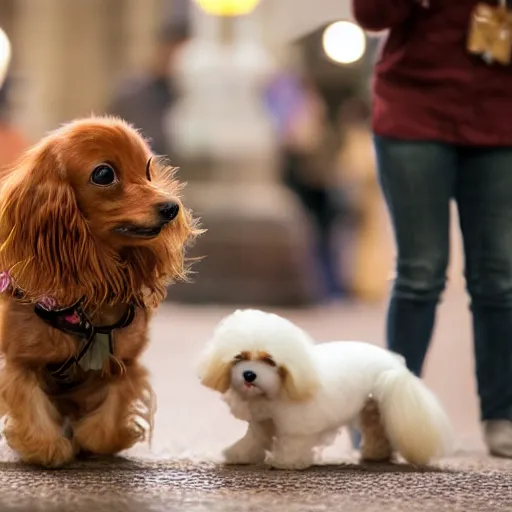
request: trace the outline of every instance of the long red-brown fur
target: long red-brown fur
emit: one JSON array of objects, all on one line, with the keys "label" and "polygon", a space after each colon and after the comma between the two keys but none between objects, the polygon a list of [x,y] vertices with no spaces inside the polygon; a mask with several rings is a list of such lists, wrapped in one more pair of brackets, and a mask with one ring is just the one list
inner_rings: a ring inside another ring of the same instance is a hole
[{"label": "long red-brown fur", "polygon": [[[151,429],[154,409],[153,395],[146,370],[138,360],[147,343],[147,327],[152,311],[165,296],[167,287],[172,281],[185,279],[188,271],[184,256],[186,247],[200,232],[196,222],[179,201],[180,186],[171,169],[155,158],[139,133],[121,120],[110,118],[91,118],[73,122],[52,133],[28,151],[14,167],[3,171],[0,178],[0,272],[9,272],[13,283],[2,302],[0,312],[0,345],[3,361],[0,377],[0,415],[5,417],[5,435],[8,442],[20,455],[23,460],[47,466],[57,466],[70,461],[78,453],[114,454],[145,438]],[[69,306],[84,297],[86,311],[96,325],[116,323],[131,302],[136,305],[135,319],[130,326],[115,332],[115,354],[105,372],[90,372],[84,375],[82,383],[68,392],[60,390],[47,374],[46,365],[62,363],[77,352],[77,339],[51,327],[35,316],[33,304],[45,296],[53,297],[61,308]],[[147,227],[154,221],[156,204],[172,200],[180,205],[179,215],[152,240],[129,239],[113,232],[115,226],[126,222]],[[119,176],[119,184],[112,187],[96,187],[89,182],[91,170],[102,161],[112,164]],[[151,182],[146,175],[146,165],[150,158]],[[62,431],[66,422],[70,424],[71,436]],[[14,289],[22,292],[23,300],[12,296]]]}]

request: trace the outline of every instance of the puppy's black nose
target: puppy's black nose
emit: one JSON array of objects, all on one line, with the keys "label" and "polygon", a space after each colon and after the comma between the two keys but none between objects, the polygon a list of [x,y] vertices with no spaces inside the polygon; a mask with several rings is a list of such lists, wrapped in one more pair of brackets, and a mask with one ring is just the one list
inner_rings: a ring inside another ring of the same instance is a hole
[{"label": "puppy's black nose", "polygon": [[244,379],[246,382],[251,383],[255,381],[257,377],[257,376],[254,372],[250,371],[245,371],[243,374]]},{"label": "puppy's black nose", "polygon": [[161,219],[165,222],[170,222],[175,219],[179,212],[179,204],[172,202],[160,203],[162,204],[157,205],[158,212]]}]

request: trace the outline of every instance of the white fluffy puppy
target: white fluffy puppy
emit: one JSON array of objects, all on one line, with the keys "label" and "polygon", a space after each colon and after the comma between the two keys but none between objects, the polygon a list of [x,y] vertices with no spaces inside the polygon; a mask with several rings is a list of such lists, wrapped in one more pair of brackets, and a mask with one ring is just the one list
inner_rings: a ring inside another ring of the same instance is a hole
[{"label": "white fluffy puppy", "polygon": [[200,360],[199,373],[202,384],[223,394],[235,417],[249,422],[245,437],[224,451],[226,462],[237,464],[267,463],[279,469],[303,469],[314,464],[315,450],[332,441],[341,427],[359,423],[363,438],[362,459],[377,461],[388,460],[396,451],[410,463],[422,465],[446,453],[451,435],[450,422],[436,398],[419,379],[407,370],[401,357],[371,344],[359,342],[334,342],[316,345],[304,331],[284,318],[257,310],[238,310],[219,323]]}]

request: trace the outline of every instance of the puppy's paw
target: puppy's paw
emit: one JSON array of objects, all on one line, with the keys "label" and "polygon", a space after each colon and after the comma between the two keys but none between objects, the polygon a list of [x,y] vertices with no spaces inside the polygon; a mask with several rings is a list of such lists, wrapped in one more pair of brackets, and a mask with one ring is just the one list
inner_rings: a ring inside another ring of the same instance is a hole
[{"label": "puppy's paw", "polygon": [[278,457],[273,454],[269,454],[266,459],[265,463],[271,467],[271,468],[281,470],[295,470],[293,471],[305,470],[313,465],[313,460],[309,459],[288,458]]},{"label": "puppy's paw", "polygon": [[34,452],[23,451],[19,452],[22,461],[26,463],[51,468],[57,468],[65,465],[71,462],[74,458],[76,454],[76,449],[68,439],[60,438],[46,445],[42,445]]},{"label": "puppy's paw", "polygon": [[238,443],[222,451],[223,458],[225,463],[231,465],[256,465],[264,463],[265,459],[265,451],[258,447],[248,447],[240,446]]},{"label": "puppy's paw", "polygon": [[127,425],[121,425],[116,428],[110,429],[106,429],[102,426],[98,425],[94,429],[84,421],[82,424],[78,424],[75,429],[75,441],[80,446],[80,450],[85,453],[94,455],[107,456],[118,454],[120,452],[128,449],[138,442],[144,440],[144,432],[140,429]]},{"label": "puppy's paw", "polygon": [[19,456],[22,461],[26,463],[52,468],[63,466],[73,460],[77,452],[76,446],[68,439],[62,436],[36,436],[32,430],[28,432],[20,428],[18,423],[11,422],[7,422],[3,434],[7,443]]}]

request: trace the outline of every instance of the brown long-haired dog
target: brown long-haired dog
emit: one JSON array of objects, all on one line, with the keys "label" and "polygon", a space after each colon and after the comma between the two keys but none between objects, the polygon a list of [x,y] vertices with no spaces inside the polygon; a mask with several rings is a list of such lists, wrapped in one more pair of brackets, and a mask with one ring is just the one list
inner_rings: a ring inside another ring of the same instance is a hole
[{"label": "brown long-haired dog", "polygon": [[4,416],[6,440],[24,461],[49,466],[59,466],[72,460],[78,453],[114,454],[149,436],[154,411],[153,395],[146,370],[138,360],[147,343],[147,326],[152,312],[165,295],[167,286],[171,281],[185,278],[184,248],[199,232],[196,223],[182,205],[178,196],[180,187],[171,169],[159,162],[139,133],[123,121],[113,118],[91,118],[73,122],[52,133],[28,151],[14,167],[3,172],[0,183],[0,289],[4,296],[0,316],[0,339],[3,363],[0,375],[0,416]]}]

